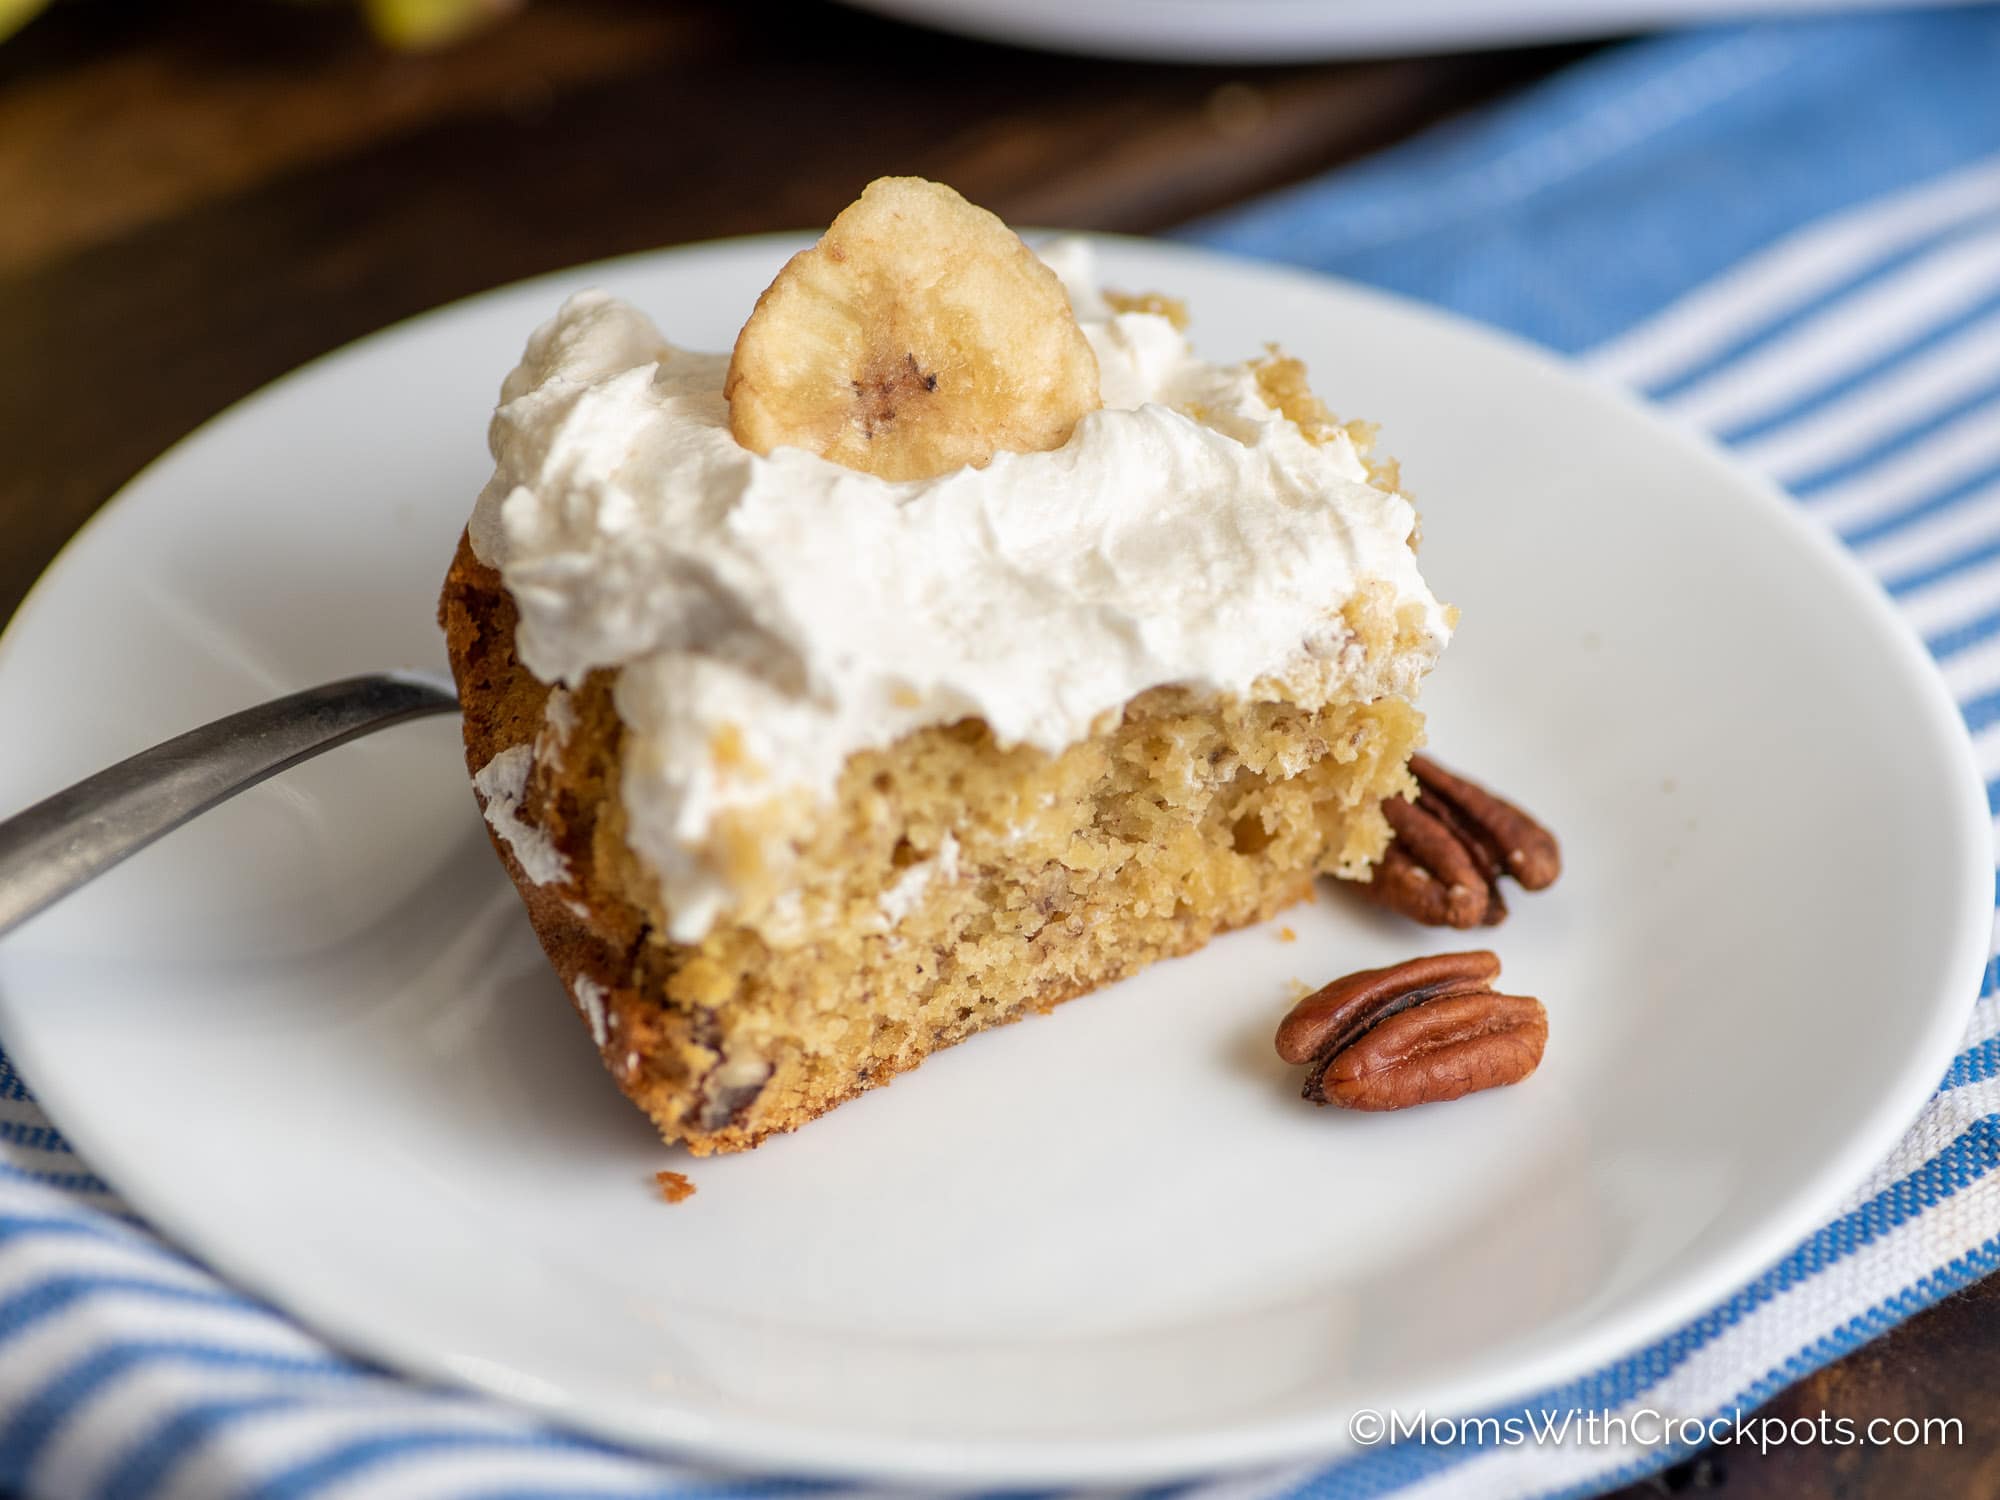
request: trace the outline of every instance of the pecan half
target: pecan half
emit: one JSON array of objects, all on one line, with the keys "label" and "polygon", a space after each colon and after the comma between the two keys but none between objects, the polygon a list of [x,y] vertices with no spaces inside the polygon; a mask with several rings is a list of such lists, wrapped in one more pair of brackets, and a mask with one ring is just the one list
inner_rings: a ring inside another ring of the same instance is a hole
[{"label": "pecan half", "polygon": [[1410,768],[1426,798],[1434,800],[1525,889],[1536,892],[1554,883],[1561,873],[1561,856],[1557,838],[1524,810],[1480,786],[1445,769],[1429,757],[1418,755],[1411,757]]},{"label": "pecan half", "polygon": [[1373,894],[1384,904],[1427,925],[1461,928],[1495,924],[1505,916],[1505,907],[1496,901],[1496,883],[1486,872],[1472,845],[1427,806],[1398,797],[1384,802],[1382,807],[1395,836],[1375,874]]},{"label": "pecan half", "polygon": [[1535,1072],[1546,1044],[1547,1018],[1538,999],[1494,993],[1491,986],[1501,970],[1497,955],[1484,950],[1432,956],[1343,976],[1300,1001],[1279,1025],[1275,1048],[1286,1062],[1309,1064],[1302,1095],[1311,1102],[1368,1111],[1395,1110],[1519,1082]]},{"label": "pecan half", "polygon": [[1422,756],[1412,756],[1409,765],[1421,791],[1417,802],[1398,797],[1382,804],[1395,836],[1369,884],[1376,902],[1426,925],[1466,928],[1501,923],[1508,913],[1498,882],[1509,874],[1529,890],[1541,890],[1554,882],[1562,867],[1557,839],[1522,809]]}]

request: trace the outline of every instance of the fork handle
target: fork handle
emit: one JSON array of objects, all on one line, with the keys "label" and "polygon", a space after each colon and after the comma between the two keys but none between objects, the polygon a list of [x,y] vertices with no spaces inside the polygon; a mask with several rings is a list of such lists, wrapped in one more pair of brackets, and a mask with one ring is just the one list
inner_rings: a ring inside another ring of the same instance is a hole
[{"label": "fork handle", "polygon": [[415,676],[380,674],[344,679],[283,697],[219,719],[134,755],[0,822],[0,936],[191,818],[290,767],[358,737],[413,718],[458,710],[451,692]]}]

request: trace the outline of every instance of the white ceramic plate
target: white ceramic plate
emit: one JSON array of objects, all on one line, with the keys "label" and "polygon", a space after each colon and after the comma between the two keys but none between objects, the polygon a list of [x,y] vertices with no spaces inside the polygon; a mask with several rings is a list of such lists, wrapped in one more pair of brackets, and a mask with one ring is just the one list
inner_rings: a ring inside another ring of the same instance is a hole
[{"label": "white ceramic plate", "polygon": [[[1938,1078],[1980,974],[1989,917],[1988,818],[1959,718],[1920,652],[1869,585],[1770,491],[1655,415],[1520,346],[1381,295],[1172,247],[1108,241],[1110,283],[1186,294],[1205,350],[1239,357],[1281,334],[1339,409],[1380,419],[1426,514],[1425,569],[1465,623],[1428,693],[1437,747],[1548,816],[1565,836],[1569,873],[1494,934],[1511,987],[1546,998],[1553,1030],[1545,1065],[1528,1086],[1402,1115],[1354,1118],[1305,1108],[1269,1040],[1295,983],[1459,944],[1332,895],[1269,926],[958,1050],[748,1157],[691,1162],[662,1148],[601,1072],[485,842],[448,721],[405,727],[302,768],[174,836],[0,946],[0,1033],[39,1095],[91,1162],[173,1237],[338,1341],[395,1366],[504,1394],[611,1437],[761,1466],[985,1482],[1136,1480],[1333,1450],[1357,1407],[1468,1409],[1577,1374],[1688,1317],[1775,1258],[1889,1147]],[[431,601],[486,466],[481,437],[498,379],[565,290],[595,283],[639,300],[678,341],[723,348],[789,246],[761,239],[645,256],[515,287],[421,318],[312,365],[216,420],[143,474],[62,556],[0,643],[0,724],[0,805],[16,805],[174,730],[280,691],[366,668],[441,666]],[[669,1208],[649,1180],[662,1167],[688,1168],[699,1196]]]},{"label": "white ceramic plate", "polygon": [[1491,0],[847,0],[861,9],[997,41],[1103,56],[1193,62],[1297,62],[1328,58],[1445,51],[1598,38],[1707,21],[1867,6],[1931,3],[1935,0],[1514,0],[1504,4]]}]

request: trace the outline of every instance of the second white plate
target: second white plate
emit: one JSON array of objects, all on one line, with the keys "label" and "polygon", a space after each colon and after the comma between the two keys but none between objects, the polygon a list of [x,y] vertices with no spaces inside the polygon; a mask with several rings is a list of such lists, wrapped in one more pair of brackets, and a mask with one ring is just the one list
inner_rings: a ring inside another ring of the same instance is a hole
[{"label": "second white plate", "polygon": [[1603,38],[1699,22],[1901,4],[1937,3],[1933,0],[1513,0],[1505,5],[1486,0],[848,0],[857,7],[920,23],[1003,42],[1104,56],[1202,63],[1296,63],[1318,59],[1443,51]]},{"label": "second white plate", "polygon": [[[1452,320],[1349,287],[1171,247],[1108,241],[1109,280],[1188,296],[1205,351],[1239,357],[1282,335],[1339,410],[1380,419],[1426,514],[1425,570],[1465,623],[1428,692],[1437,749],[1546,814],[1565,836],[1569,873],[1494,934],[1510,987],[1545,998],[1553,1027],[1545,1066],[1528,1086],[1395,1117],[1349,1117],[1305,1108],[1269,1040],[1296,982],[1461,944],[1331,894],[1268,927],[961,1048],[754,1155],[692,1163],[666,1152],[602,1074],[486,845],[449,723],[410,726],[300,769],[174,836],[0,947],[0,1033],[31,1084],[89,1160],[171,1236],[340,1342],[397,1367],[489,1390],[618,1439],[768,1467],[989,1484],[1140,1480],[1334,1450],[1357,1407],[1468,1410],[1583,1372],[1696,1312],[1786,1249],[1893,1141],[1938,1077],[1979,977],[1990,916],[1986,810],[1958,717],[1917,646],[1836,550],[1713,450],[1557,364]],[[61,558],[0,643],[0,724],[0,806],[18,805],[170,731],[276,692],[371,667],[441,665],[431,601],[485,467],[481,437],[499,377],[565,290],[596,283],[644,303],[677,342],[723,348],[789,246],[763,239],[641,257],[507,290],[424,317],[309,367],[217,420],[144,474]],[[650,1186],[659,1167],[686,1168],[699,1194],[668,1208]]]}]

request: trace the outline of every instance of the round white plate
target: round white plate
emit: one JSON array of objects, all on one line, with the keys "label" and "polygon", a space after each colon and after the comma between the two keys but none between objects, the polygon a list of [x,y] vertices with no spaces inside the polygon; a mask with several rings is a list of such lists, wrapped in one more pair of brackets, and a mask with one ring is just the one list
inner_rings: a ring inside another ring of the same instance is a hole
[{"label": "round white plate", "polygon": [[1200,63],[1295,63],[1319,59],[1444,51],[1601,38],[1697,22],[1853,7],[1929,3],[1935,0],[1515,0],[1503,5],[1490,0],[847,0],[858,8],[990,40],[1100,56]]},{"label": "round white plate", "polygon": [[[1427,693],[1438,750],[1544,813],[1565,837],[1569,872],[1493,934],[1511,988],[1545,997],[1553,1039],[1529,1085],[1409,1114],[1355,1118],[1305,1107],[1269,1039],[1297,984],[1465,941],[1381,916],[1334,891],[1274,924],[936,1058],[916,1073],[748,1156],[694,1162],[664,1149],[603,1075],[486,843],[448,721],[404,727],[302,768],[180,832],[0,946],[0,1036],[84,1156],[172,1237],[337,1341],[394,1366],[504,1394],[601,1434],[744,1464],[990,1484],[1152,1478],[1333,1450],[1357,1407],[1472,1409],[1587,1370],[1697,1312],[1788,1248],[1892,1143],[1936,1081],[1977,985],[1990,917],[1987,813],[1960,720],[1927,662],[1868,583],[1770,490],[1650,412],[1521,346],[1381,295],[1169,246],[1107,241],[1108,281],[1188,296],[1206,352],[1239,357],[1282,335],[1339,410],[1379,418],[1426,513],[1425,570],[1465,623]],[[723,348],[790,245],[757,239],[644,256],[513,287],[418,319],[309,366],[219,418],[149,469],[63,554],[0,643],[0,808],[20,804],[147,742],[262,697],[366,668],[442,666],[431,602],[486,466],[481,435],[500,376],[565,291],[594,283],[640,301],[679,342]],[[650,1183],[658,1168],[687,1169],[699,1195],[669,1208]]]}]

